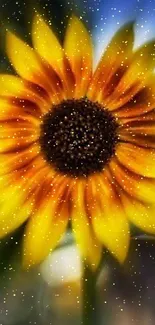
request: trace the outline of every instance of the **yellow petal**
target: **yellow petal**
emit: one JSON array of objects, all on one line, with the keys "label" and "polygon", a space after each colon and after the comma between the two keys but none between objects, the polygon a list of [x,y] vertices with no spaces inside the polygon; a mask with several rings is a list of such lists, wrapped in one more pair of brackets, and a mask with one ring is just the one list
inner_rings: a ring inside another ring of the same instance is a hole
[{"label": "yellow petal", "polygon": [[39,14],[36,14],[34,18],[33,24],[32,35],[34,47],[42,58],[46,61],[57,71],[61,70],[63,67],[63,62],[64,56],[62,48],[57,38],[50,28]]},{"label": "yellow petal", "polygon": [[[142,107],[137,104],[137,108],[135,108],[135,116],[137,114],[136,113],[143,112],[142,115],[139,115],[134,117],[130,117],[130,113],[127,112],[128,118],[127,116],[123,118],[119,119],[120,126],[118,130],[119,137],[120,141],[125,142],[133,143],[134,144],[145,148],[155,148],[155,113],[153,107],[153,100],[152,103],[152,110],[150,107],[150,111],[145,114],[144,113],[145,110],[146,112],[146,102],[148,99],[146,96],[146,101],[144,97],[143,100],[143,109],[141,110]],[[128,112],[130,109],[129,107]]]},{"label": "yellow petal", "polygon": [[130,101],[130,99],[138,93],[144,87],[148,84],[150,84],[150,78],[154,77],[155,55],[155,41],[151,41],[147,43],[146,43],[135,52],[134,53],[131,61],[128,68],[122,77],[120,81],[114,91],[107,105],[113,109],[116,109],[122,106],[126,103]]},{"label": "yellow petal", "polygon": [[29,91],[27,96],[27,90],[26,85],[23,80],[18,77],[11,75],[7,75],[1,75],[0,77],[0,81],[1,95],[4,96],[12,96],[20,98],[21,96],[21,99],[24,93],[26,94],[24,95],[28,97],[33,94]]},{"label": "yellow petal", "polygon": [[66,54],[68,58],[75,76],[76,82],[75,98],[77,98],[85,96],[90,81],[92,70],[92,45],[89,33],[88,32],[83,24],[77,17],[73,16],[72,16],[69,22],[66,33],[64,45],[64,49]]},{"label": "yellow petal", "polygon": [[49,105],[49,104],[46,99],[42,97],[42,94],[39,89],[33,87],[20,78],[12,75],[6,75],[0,75],[0,82],[1,96],[8,97],[14,97],[14,99],[21,98],[19,99],[24,99],[28,100],[33,103],[37,104],[40,108],[42,112],[47,112]]},{"label": "yellow petal", "polygon": [[72,98],[74,90],[75,84],[74,86],[75,80],[74,82],[73,74],[66,58],[63,50],[57,38],[50,27],[46,24],[43,18],[37,13],[34,18],[32,32],[32,38],[34,47],[37,52],[42,59],[45,66],[48,74],[51,78],[52,86],[56,93],[58,97],[62,99],[67,98]]},{"label": "yellow petal", "polygon": [[27,44],[11,32],[9,31],[7,32],[6,47],[8,56],[16,70],[19,75],[26,79],[31,80],[34,72],[34,74],[40,70],[40,64],[38,59],[33,49]]},{"label": "yellow petal", "polygon": [[146,122],[142,123],[134,124],[136,125],[131,127],[126,126],[126,128],[120,128],[119,131],[119,139],[123,142],[128,142],[136,145],[139,146],[150,149],[154,148],[155,150],[155,124],[154,122],[144,123]]},{"label": "yellow petal", "polygon": [[4,97],[0,98],[0,120],[2,124],[3,125],[7,123],[9,124],[7,125],[15,125],[15,123],[19,127],[25,123],[26,129],[30,130],[35,129],[37,130],[39,125],[40,125],[40,118],[42,114],[42,113],[38,105],[28,100],[20,99],[7,96],[8,97]]},{"label": "yellow petal", "polygon": [[[150,78],[151,82],[147,85],[143,87],[139,90],[137,85],[133,89],[131,86],[131,92],[129,91],[125,97],[121,99],[121,96],[120,99],[120,104],[118,100],[113,106],[113,114],[115,114],[120,120],[122,124],[123,122],[123,118],[131,118],[143,115],[145,113],[149,112],[154,108],[155,102],[155,79],[154,75],[151,75]],[[125,101],[125,103],[123,106],[123,101]],[[116,107],[119,106],[118,108]]]},{"label": "yellow petal", "polygon": [[[9,97],[2,97],[4,98],[0,98],[0,120],[2,124],[3,120],[5,123],[6,119],[8,121],[16,119],[22,119],[27,120],[26,118],[26,114],[24,114],[24,109],[23,111],[19,105],[18,106],[14,104],[13,105],[12,99],[11,101]],[[31,126],[33,125],[32,123]]]},{"label": "yellow petal", "polygon": [[[111,169],[112,179],[113,183],[121,194],[122,191],[128,193],[131,198],[139,200],[142,202],[153,203],[155,200],[154,196],[155,190],[155,180],[143,177],[132,172],[121,164],[119,163],[117,159],[113,158],[109,165],[110,171]],[[118,189],[118,183],[120,187]]]},{"label": "yellow petal", "polygon": [[36,54],[33,48],[31,48],[28,44],[24,42],[19,38],[11,32],[7,32],[7,44],[6,42],[7,53],[10,60],[18,74],[23,78],[27,80],[35,83],[39,85],[48,91],[50,91],[50,84],[48,81],[48,76],[46,75],[45,74],[43,70],[43,66],[39,60],[39,58]]},{"label": "yellow petal", "polygon": [[24,139],[18,138],[20,139],[0,139],[0,153],[18,152],[18,150],[23,150],[28,147],[32,143],[31,139]]},{"label": "yellow petal", "polygon": [[[10,171],[6,169],[4,170],[1,169],[0,184],[0,212],[1,210],[0,217],[0,238],[10,233],[23,224],[31,215],[33,210],[36,203],[36,192],[38,189],[38,184],[41,186],[43,180],[45,175],[47,175],[47,170],[44,171],[38,160],[35,167],[35,162],[33,159],[33,163],[28,166],[25,164],[24,168],[12,172],[4,176],[5,172]],[[39,168],[42,168],[42,172],[41,174]],[[12,164],[9,168],[13,168]]]},{"label": "yellow petal", "polygon": [[10,233],[20,226],[27,220],[30,215],[32,211],[33,205],[33,200],[25,201],[25,194],[22,188],[15,186],[10,186],[6,189],[4,189],[6,185],[7,188],[7,182],[5,178],[4,177],[3,186],[3,190],[1,190],[0,207],[0,238]]},{"label": "yellow petal", "polygon": [[65,201],[61,203],[62,196],[67,190],[66,185],[62,184],[54,191],[52,195],[44,199],[44,204],[36,208],[36,212],[34,214],[31,218],[27,226],[25,234],[24,247],[24,260],[23,262],[25,267],[29,267],[33,265],[37,264],[43,261],[50,252],[56,247],[65,231],[68,221],[69,216],[67,196]]},{"label": "yellow petal", "polygon": [[32,146],[16,153],[14,153],[0,154],[0,175],[4,175],[22,168],[26,169],[26,166],[32,163],[32,167],[34,163],[34,158],[36,158],[39,154],[40,150],[38,145],[32,145]]},{"label": "yellow petal", "polygon": [[14,152],[22,149],[27,148],[32,144],[36,142],[39,139],[40,133],[39,127],[35,126],[35,127],[30,123],[26,121],[22,120],[20,122],[19,116],[16,116],[17,120],[6,120],[1,122],[0,127],[0,153],[9,152]]},{"label": "yellow petal", "polygon": [[[130,115],[125,117],[125,116],[121,118],[119,116],[119,120],[120,128],[127,128],[131,126],[131,127],[137,125],[137,126],[141,124],[144,125],[145,122],[149,124],[150,123],[154,123],[155,119],[155,113],[153,107],[152,107],[150,111],[146,112],[146,115],[144,111],[145,111],[144,107],[143,106],[143,113],[141,113],[135,116]],[[148,106],[149,104],[149,99],[148,101]],[[129,108],[128,113],[130,110]],[[154,96],[153,93],[152,95]],[[114,111],[113,113],[115,113]],[[144,101],[144,98],[143,99]],[[145,106],[145,103],[144,104]],[[141,104],[140,105],[141,107]]]},{"label": "yellow petal", "polygon": [[17,121],[9,121],[1,122],[0,127],[0,139],[16,139],[17,141],[21,138],[25,139],[25,141],[32,142],[36,141],[39,137],[40,136],[40,132],[39,128],[35,127],[33,127],[33,125],[26,121],[22,120],[20,122],[19,118]]},{"label": "yellow petal", "polygon": [[129,235],[130,232],[128,223],[123,214],[121,210],[119,210],[117,206],[116,209],[106,209],[108,210],[105,214],[105,210],[100,212],[96,213],[93,219],[93,224],[95,232],[97,237],[110,252],[117,258],[120,263],[123,263],[126,257],[128,251],[129,245],[130,236]]},{"label": "yellow petal", "polygon": [[130,22],[119,29],[112,39],[101,59],[94,75],[92,82],[89,87],[88,96],[91,100],[100,101],[104,103],[106,97],[109,97],[113,91],[127,68],[132,55],[132,51],[134,39],[133,28],[133,22]]},{"label": "yellow petal", "polygon": [[123,165],[130,170],[144,177],[151,177],[155,178],[155,149],[152,149],[144,148],[128,143],[120,143],[117,149],[116,153],[118,160]]},{"label": "yellow petal", "polygon": [[84,184],[79,180],[76,185],[73,192],[73,206],[71,215],[72,225],[76,241],[82,254],[84,259],[88,262],[92,269],[96,269],[99,263],[101,258],[101,254],[102,250],[101,245],[98,241],[93,231],[91,221],[88,216],[86,212],[86,207],[84,199]]},{"label": "yellow petal", "polygon": [[126,257],[128,251],[130,238],[129,233],[130,233],[129,228],[128,222],[125,216],[123,208],[120,201],[112,187],[108,182],[106,178],[103,173],[103,177],[99,176],[99,177],[95,176],[96,180],[92,181],[90,192],[90,202],[89,206],[92,222],[96,236],[101,243],[122,263]]},{"label": "yellow petal", "polygon": [[[118,88],[121,88],[121,91],[127,91],[131,86],[135,82],[139,81],[141,84],[144,80],[144,84],[148,77],[152,73],[154,69],[155,59],[155,42],[154,40],[145,44],[135,51],[131,64],[122,79],[120,85],[118,85]],[[118,90],[119,89],[115,90],[118,91]]]},{"label": "yellow petal", "polygon": [[147,137],[148,139],[150,135],[151,137],[152,135],[152,140],[154,140],[155,132],[155,124],[154,120],[153,122],[151,121],[147,123],[147,121],[145,124],[145,118],[144,120],[140,122],[137,119],[137,123],[133,124],[132,126],[128,124],[123,128],[124,134],[128,135],[127,134],[129,133],[132,137],[140,136],[138,137],[142,136],[146,137],[145,143],[147,148],[147,145],[149,148],[149,138],[148,141],[147,143]]},{"label": "yellow petal", "polygon": [[135,200],[133,198],[129,198],[129,197],[122,194],[121,197],[121,198],[126,214],[131,222],[142,230],[151,234],[155,234],[155,204],[149,205],[151,204],[145,204]]}]

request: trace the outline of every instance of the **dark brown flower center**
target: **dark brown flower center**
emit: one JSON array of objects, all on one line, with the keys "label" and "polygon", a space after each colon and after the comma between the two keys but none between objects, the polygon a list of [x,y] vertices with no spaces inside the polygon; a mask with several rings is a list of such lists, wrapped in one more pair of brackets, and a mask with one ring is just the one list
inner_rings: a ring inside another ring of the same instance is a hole
[{"label": "dark brown flower center", "polygon": [[43,154],[48,163],[50,164],[60,172],[64,174],[67,174],[73,177],[86,176],[102,170],[107,163],[114,154],[117,141],[118,141],[117,130],[118,125],[115,119],[108,110],[103,108],[99,103],[84,99],[76,100],[72,99],[70,100],[66,100],[57,105],[53,106],[51,110],[44,117],[41,126],[40,143]]}]

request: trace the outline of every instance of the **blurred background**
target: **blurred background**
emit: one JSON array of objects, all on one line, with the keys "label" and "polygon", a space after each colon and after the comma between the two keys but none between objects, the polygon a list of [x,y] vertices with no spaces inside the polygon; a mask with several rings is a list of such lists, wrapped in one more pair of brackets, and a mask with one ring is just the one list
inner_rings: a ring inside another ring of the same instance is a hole
[{"label": "blurred background", "polygon": [[[23,272],[20,267],[21,257],[21,242],[24,226],[17,231],[0,242],[0,325],[26,325],[30,324],[39,325],[81,325],[81,308],[82,304],[81,289],[82,270],[80,257],[72,236],[68,233],[59,247],[45,261],[41,266],[28,272]],[[5,29],[9,28],[13,30],[24,39],[31,44],[31,20],[35,10],[44,15],[46,19],[51,21],[53,27],[58,37],[62,41],[69,16],[73,12],[82,17],[92,35],[94,43],[94,66],[98,61],[102,52],[116,30],[128,20],[135,20],[135,48],[155,36],[155,1],[133,0],[120,1],[112,0],[19,0],[0,0],[0,36],[1,40],[0,49],[0,71],[9,73],[13,72],[4,51],[5,35]],[[98,317],[101,325],[155,325],[155,311],[154,307],[155,293],[155,239],[135,232],[131,242],[130,251],[125,264],[121,268],[108,254],[105,254],[97,284]]]},{"label": "blurred background", "polygon": [[[0,324],[5,325],[26,325],[30,324],[45,325],[82,325],[81,315],[82,305],[81,289],[82,271],[79,253],[69,234],[69,240],[65,238],[65,245],[64,241],[44,262],[40,267],[27,272],[22,271],[18,262],[18,258],[19,254],[13,254],[7,263],[3,263],[4,268],[1,272],[0,293]],[[119,266],[107,253],[103,258],[103,262],[97,283],[97,303],[98,307],[97,314],[98,319],[101,325],[155,325],[155,311],[154,307],[155,295],[155,241],[153,237],[141,236],[132,240],[128,257],[123,267]]]}]

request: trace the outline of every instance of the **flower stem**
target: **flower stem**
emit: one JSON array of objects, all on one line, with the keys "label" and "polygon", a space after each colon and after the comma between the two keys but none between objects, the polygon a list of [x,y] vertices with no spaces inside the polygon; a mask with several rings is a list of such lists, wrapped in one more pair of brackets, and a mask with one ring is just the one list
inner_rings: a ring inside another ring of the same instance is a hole
[{"label": "flower stem", "polygon": [[96,276],[97,274],[91,270],[88,266],[84,264],[83,276],[82,280],[82,284],[83,302],[83,311],[82,325],[97,325],[98,323],[97,307],[96,294],[96,282],[97,278]]}]

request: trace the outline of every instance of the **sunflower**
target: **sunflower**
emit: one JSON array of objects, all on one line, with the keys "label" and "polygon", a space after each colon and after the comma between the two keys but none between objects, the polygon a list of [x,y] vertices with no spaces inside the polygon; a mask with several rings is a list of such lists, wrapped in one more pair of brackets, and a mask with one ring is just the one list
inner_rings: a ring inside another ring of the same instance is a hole
[{"label": "sunflower", "polygon": [[122,263],[127,255],[130,239],[130,224],[134,224],[146,232],[155,233],[154,201],[155,177],[155,77],[153,72],[155,65],[155,41],[151,41],[134,51],[134,40],[133,23],[130,22],[117,31],[104,53],[94,73],[92,71],[92,46],[91,37],[81,20],[74,16],[70,18],[62,47],[56,36],[40,15],[35,14],[32,27],[32,48],[11,32],[7,30],[6,41],[6,49],[9,59],[18,75],[0,75],[0,181],[1,190],[0,203],[0,237],[7,235],[25,223],[25,232],[23,241],[24,263],[26,267],[39,263],[55,248],[65,231],[70,219],[76,241],[84,258],[94,268],[99,264],[103,247],[111,252]]}]

